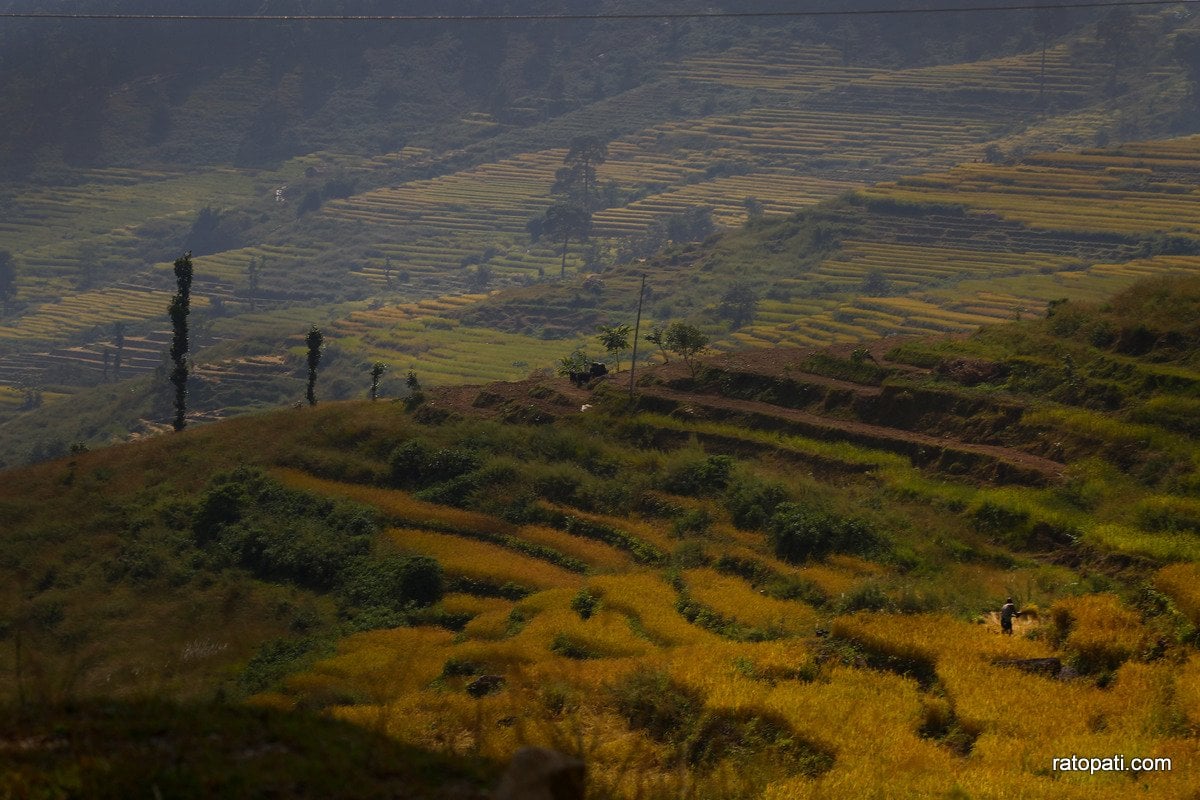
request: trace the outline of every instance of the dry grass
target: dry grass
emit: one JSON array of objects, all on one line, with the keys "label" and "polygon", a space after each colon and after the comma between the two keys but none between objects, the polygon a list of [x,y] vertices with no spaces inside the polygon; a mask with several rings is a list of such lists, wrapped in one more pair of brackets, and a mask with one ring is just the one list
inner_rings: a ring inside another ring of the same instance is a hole
[{"label": "dry grass", "polygon": [[811,633],[818,617],[812,608],[801,602],[777,600],[754,590],[740,579],[724,575],[710,569],[687,570],[683,576],[688,592],[692,598],[726,618],[776,636],[789,636]]},{"label": "dry grass", "polygon": [[1200,626],[1200,564],[1192,563],[1170,565],[1160,570],[1154,577],[1154,585],[1162,592],[1170,597],[1180,611],[1190,620],[1193,625]]},{"label": "dry grass", "polygon": [[398,528],[389,530],[389,537],[404,550],[434,557],[440,562],[447,573],[499,585],[510,583],[525,587],[550,588],[581,585],[583,579],[578,575],[548,563],[515,553],[500,546],[455,536],[416,529]]}]

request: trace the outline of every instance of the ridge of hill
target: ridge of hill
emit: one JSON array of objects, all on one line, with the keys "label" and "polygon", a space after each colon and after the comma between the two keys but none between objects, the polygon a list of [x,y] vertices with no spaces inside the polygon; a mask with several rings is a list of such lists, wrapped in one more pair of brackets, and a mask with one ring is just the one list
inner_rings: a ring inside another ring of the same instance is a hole
[{"label": "ridge of hill", "polygon": [[[426,390],[403,401],[337,402],[251,415],[5,473],[0,485],[1,644],[0,683],[12,713],[0,739],[1,789],[21,793],[70,781],[94,793],[169,772],[187,738],[256,720],[252,732],[229,740],[253,755],[206,750],[184,761],[197,781],[236,756],[244,794],[269,785],[292,797],[312,791],[277,783],[287,757],[312,758],[343,741],[366,786],[386,787],[408,768],[449,770],[477,787],[522,743],[549,745],[586,758],[593,792],[619,797],[676,796],[684,784],[723,797],[861,797],[864,788],[1040,797],[1125,797],[1131,782],[1157,797],[1187,797],[1200,720],[1200,687],[1195,390],[1200,383],[1200,280],[1166,276],[1142,281],[1100,305],[1067,300],[1041,318],[991,326],[971,336],[882,340],[866,348],[752,350],[702,357],[695,373],[674,363],[642,370],[631,405],[625,372],[578,387],[561,378]],[[1118,752],[1173,759],[1175,770],[1109,777],[1057,775],[1049,765],[1067,741],[1083,757]],[[217,704],[195,732],[163,724],[164,708],[137,706],[147,696],[188,706]],[[64,712],[82,703],[96,737],[54,738]],[[993,610],[1007,594],[1028,611],[1013,637],[1001,636]],[[133,722],[103,711],[103,697],[134,710]],[[372,736],[324,738],[341,722]]]}]

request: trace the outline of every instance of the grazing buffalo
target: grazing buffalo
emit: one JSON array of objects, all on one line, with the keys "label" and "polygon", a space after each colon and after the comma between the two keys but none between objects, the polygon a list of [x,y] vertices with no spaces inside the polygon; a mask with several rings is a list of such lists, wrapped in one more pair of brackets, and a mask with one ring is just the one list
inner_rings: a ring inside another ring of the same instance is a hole
[{"label": "grazing buffalo", "polygon": [[569,372],[568,377],[574,385],[581,387],[593,379],[607,375],[608,371],[606,365],[600,362],[592,362],[587,370]]}]

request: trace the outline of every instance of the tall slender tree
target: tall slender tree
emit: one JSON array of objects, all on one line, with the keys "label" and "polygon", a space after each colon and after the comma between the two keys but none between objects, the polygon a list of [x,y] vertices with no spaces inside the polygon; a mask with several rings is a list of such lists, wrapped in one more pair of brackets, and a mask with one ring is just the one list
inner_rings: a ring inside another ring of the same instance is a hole
[{"label": "tall slender tree", "polygon": [[577,203],[589,212],[594,211],[598,205],[597,178],[597,167],[605,162],[608,154],[608,145],[594,136],[582,136],[574,139],[564,159],[564,166],[556,172],[555,180],[551,190],[552,194],[566,196],[570,202]]},{"label": "tall slender tree", "polygon": [[591,224],[591,216],[583,206],[569,203],[559,203],[550,207],[545,214],[542,229],[544,233],[556,241],[561,241],[562,249],[562,257],[560,277],[565,277],[565,266],[569,242],[573,239],[585,240],[590,232]]},{"label": "tall slender tree", "polygon": [[383,362],[378,361],[373,364],[370,372],[371,378],[370,398],[373,402],[377,399],[379,383],[382,376],[389,366]]},{"label": "tall slender tree", "polygon": [[316,405],[315,386],[321,356],[321,350],[324,339],[322,331],[314,323],[306,337],[308,373],[306,399],[310,405]]},{"label": "tall slender tree", "polygon": [[175,389],[175,408],[174,429],[178,432],[185,428],[188,371],[187,356],[189,348],[188,331],[188,316],[190,312],[190,293],[193,277],[193,267],[190,250],[174,262],[174,272],[177,283],[177,292],[173,297],[168,310],[173,329],[173,336],[170,354],[174,365],[170,375],[170,380]]}]

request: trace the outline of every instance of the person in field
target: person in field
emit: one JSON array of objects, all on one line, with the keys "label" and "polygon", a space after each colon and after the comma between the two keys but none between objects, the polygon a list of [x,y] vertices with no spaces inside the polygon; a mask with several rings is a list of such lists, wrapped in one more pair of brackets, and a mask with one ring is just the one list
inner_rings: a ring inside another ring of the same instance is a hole
[{"label": "person in field", "polygon": [[1011,597],[1008,597],[1000,612],[1000,623],[1003,634],[1013,635],[1013,616],[1020,616],[1022,612],[1017,609]]}]

